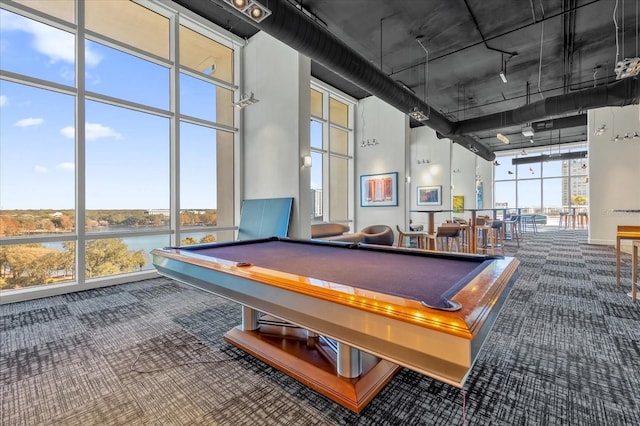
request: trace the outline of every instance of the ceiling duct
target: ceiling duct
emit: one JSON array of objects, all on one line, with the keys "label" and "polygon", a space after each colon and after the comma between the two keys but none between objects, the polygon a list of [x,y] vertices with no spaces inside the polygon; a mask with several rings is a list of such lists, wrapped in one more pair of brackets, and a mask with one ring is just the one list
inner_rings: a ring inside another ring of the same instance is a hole
[{"label": "ceiling duct", "polygon": [[493,114],[461,121],[457,123],[454,134],[464,134],[519,125],[536,120],[540,120],[549,117],[596,108],[607,106],[621,106],[636,104],[640,101],[640,86],[638,82],[638,77],[631,77],[608,84],[551,97],[508,111]]},{"label": "ceiling duct", "polygon": [[495,160],[495,154],[469,134],[477,131],[496,129],[546,119],[551,116],[605,106],[619,106],[637,103],[639,99],[637,77],[630,77],[610,84],[553,97],[509,111],[462,121],[454,123],[384,73],[372,63],[303,13],[293,4],[285,0],[253,0],[269,7],[272,13],[269,17],[259,23],[254,22],[222,0],[211,0],[216,4],[244,21],[265,32],[347,80],[377,97],[406,114],[414,108],[431,111],[429,119],[425,124],[436,131],[439,138],[448,138],[489,161]]},{"label": "ceiling duct", "polygon": [[543,154],[538,156],[528,157],[512,158],[512,165],[528,164],[552,161],[565,160],[584,159],[588,157],[588,151],[578,151],[576,152],[559,153]]}]

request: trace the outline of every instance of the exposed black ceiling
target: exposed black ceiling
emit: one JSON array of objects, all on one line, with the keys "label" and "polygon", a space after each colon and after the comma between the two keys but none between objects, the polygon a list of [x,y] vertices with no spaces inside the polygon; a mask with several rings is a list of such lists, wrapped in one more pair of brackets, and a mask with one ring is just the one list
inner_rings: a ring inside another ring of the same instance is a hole
[{"label": "exposed black ceiling", "polygon": [[[413,96],[427,104],[434,113],[453,123],[454,130],[447,125],[444,132],[438,122],[412,122],[412,126],[427,124],[445,136],[453,134],[473,139],[481,150],[491,153],[503,150],[587,140],[585,110],[595,106],[637,103],[639,97],[637,80],[623,88],[616,85],[615,65],[619,60],[638,56],[638,0],[549,0],[511,1],[489,0],[299,0],[259,0],[266,6],[274,9],[274,14],[263,22],[259,27],[286,42],[287,35],[279,29],[272,31],[275,25],[292,27],[292,4],[302,20],[313,21],[320,31],[326,31],[361,57],[369,66],[397,83],[393,90],[405,91],[402,86],[410,88]],[[222,0],[175,0],[180,4],[243,38],[250,38],[258,29],[232,13]],[[359,99],[375,94],[346,71],[333,72],[340,68],[326,66],[327,61],[306,50],[312,60],[312,75]],[[532,138],[523,136],[521,130],[529,123],[536,131]],[[496,138],[497,131],[503,133],[512,141],[507,146]],[[268,21],[279,16],[287,20],[277,25]],[[554,108],[568,97],[572,97],[565,108]],[[593,100],[593,87],[600,88],[597,101]],[[503,83],[499,75],[501,70],[505,72],[508,83]],[[544,104],[552,101],[554,107],[547,111]],[[520,123],[518,117],[526,117],[528,122]]]}]

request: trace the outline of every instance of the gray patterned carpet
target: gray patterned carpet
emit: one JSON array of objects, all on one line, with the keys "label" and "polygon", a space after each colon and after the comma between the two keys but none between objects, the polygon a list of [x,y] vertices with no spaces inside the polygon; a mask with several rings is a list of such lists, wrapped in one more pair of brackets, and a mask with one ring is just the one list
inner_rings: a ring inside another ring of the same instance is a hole
[{"label": "gray patterned carpet", "polygon": [[[462,398],[460,390],[403,369],[358,416],[222,341],[222,334],[241,321],[238,305],[163,278],[21,303],[0,306],[0,424],[5,425],[441,425],[462,424]],[[616,289],[614,248],[586,244],[586,230],[558,231],[554,228],[526,234],[523,247],[508,246],[507,254],[517,256],[522,262],[518,281],[467,382],[466,415],[468,425],[640,425],[640,303],[633,305],[629,297],[631,255],[623,254],[623,287]]]}]

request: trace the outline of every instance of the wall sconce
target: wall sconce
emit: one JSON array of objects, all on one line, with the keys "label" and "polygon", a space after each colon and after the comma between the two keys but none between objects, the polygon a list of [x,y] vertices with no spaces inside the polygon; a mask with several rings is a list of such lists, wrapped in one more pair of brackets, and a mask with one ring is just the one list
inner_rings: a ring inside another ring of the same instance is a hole
[{"label": "wall sconce", "polygon": [[417,160],[417,164],[430,164],[430,160],[426,159],[421,159],[423,160]]},{"label": "wall sconce", "polygon": [[494,166],[498,166],[502,165],[497,161],[499,160],[495,160],[494,162]]},{"label": "wall sconce", "polygon": [[311,168],[312,166],[312,158],[310,155],[306,155],[302,157],[302,167],[305,168]]},{"label": "wall sconce", "polygon": [[607,128],[605,124],[604,124],[598,128],[594,131],[594,135],[597,136],[603,135]]},{"label": "wall sconce", "polygon": [[363,148],[377,145],[380,143],[376,140],[378,139],[372,138],[374,139],[370,139],[362,140],[359,147]]},{"label": "wall sconce", "polygon": [[457,173],[455,174],[460,173],[461,173],[461,171],[458,167],[458,169],[455,169],[451,172],[453,173]]},{"label": "wall sconce", "polygon": [[266,7],[254,0],[223,0],[228,4],[245,15],[249,17],[254,21],[258,23],[267,18],[272,12]]},{"label": "wall sconce", "polygon": [[240,109],[241,109],[259,102],[259,100],[255,98],[253,92],[251,92],[249,96],[244,95],[239,101],[235,102],[232,104],[235,108]]}]

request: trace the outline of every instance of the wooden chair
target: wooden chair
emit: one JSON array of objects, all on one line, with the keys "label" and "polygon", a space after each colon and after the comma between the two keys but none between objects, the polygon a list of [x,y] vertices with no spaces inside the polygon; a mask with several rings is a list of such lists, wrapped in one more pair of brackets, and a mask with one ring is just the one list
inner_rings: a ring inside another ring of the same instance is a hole
[{"label": "wooden chair", "polygon": [[[404,231],[400,229],[399,225],[395,225],[398,232],[398,238],[396,246],[399,247],[411,247],[411,240],[415,239],[416,243],[416,247],[420,249],[426,249],[427,245],[426,242],[428,234],[424,232],[420,231]],[[408,245],[404,240],[409,240]]]},{"label": "wooden chair", "polygon": [[447,223],[442,225],[438,227],[436,235],[436,249],[440,249],[442,251],[453,251],[454,243],[456,247],[456,251],[461,252],[460,237],[461,229],[460,225],[451,223]]}]

